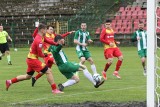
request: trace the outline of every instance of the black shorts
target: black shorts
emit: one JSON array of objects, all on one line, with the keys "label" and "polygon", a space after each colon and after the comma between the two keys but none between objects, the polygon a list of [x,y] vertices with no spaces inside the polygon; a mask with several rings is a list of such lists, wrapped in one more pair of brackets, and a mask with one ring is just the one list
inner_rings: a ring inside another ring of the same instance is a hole
[{"label": "black shorts", "polygon": [[9,48],[8,43],[2,43],[4,44],[0,44],[0,49],[1,53],[5,53],[5,51],[9,51]]}]

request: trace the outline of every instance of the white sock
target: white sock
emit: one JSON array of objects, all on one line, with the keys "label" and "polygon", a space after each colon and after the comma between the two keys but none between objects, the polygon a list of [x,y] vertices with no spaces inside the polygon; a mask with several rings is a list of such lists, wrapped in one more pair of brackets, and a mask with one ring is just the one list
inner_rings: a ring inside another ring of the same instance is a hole
[{"label": "white sock", "polygon": [[72,85],[76,83],[76,81],[72,79],[70,79],[61,85],[65,86],[63,87],[67,87]]},{"label": "white sock", "polygon": [[96,82],[94,81],[92,76],[90,72],[86,69],[84,69],[83,72],[86,78],[90,81],[95,85],[96,85]]},{"label": "white sock", "polygon": [[7,58],[8,64],[11,60],[10,55],[7,55]]},{"label": "white sock", "polygon": [[92,63],[91,68],[93,72],[93,74],[97,74],[96,66],[93,64]]}]

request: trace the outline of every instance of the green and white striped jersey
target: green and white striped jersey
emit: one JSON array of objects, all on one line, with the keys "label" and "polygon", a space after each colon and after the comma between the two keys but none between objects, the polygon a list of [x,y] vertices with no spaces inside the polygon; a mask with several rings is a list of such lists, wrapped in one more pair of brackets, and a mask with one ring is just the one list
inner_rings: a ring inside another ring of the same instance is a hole
[{"label": "green and white striped jersey", "polygon": [[67,62],[68,62],[68,60],[65,54],[61,48],[62,48],[62,45],[55,46],[51,45],[48,50],[48,51],[52,53],[57,65],[59,66]]},{"label": "green and white striped jersey", "polygon": [[[87,40],[91,39],[88,31],[85,31],[79,30],[77,31],[76,32],[74,38],[75,39],[77,40],[81,43],[86,43]],[[76,49],[77,51],[86,50],[87,50],[87,47],[82,46],[78,45],[77,44]]]},{"label": "green and white striped jersey", "polygon": [[[142,49],[147,49],[147,32],[144,30],[138,30],[135,32],[134,33],[131,39],[133,40],[131,41],[135,41],[137,40],[137,44],[138,51]],[[136,39],[139,37],[140,37],[140,40],[138,40]]]}]

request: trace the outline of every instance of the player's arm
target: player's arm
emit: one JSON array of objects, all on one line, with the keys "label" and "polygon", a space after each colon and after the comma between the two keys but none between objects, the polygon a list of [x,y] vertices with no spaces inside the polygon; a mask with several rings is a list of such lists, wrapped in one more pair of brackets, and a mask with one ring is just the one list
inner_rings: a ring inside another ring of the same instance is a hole
[{"label": "player's arm", "polygon": [[57,43],[52,40],[49,40],[45,35],[44,38],[44,42],[45,42],[52,45],[59,45]]},{"label": "player's arm", "polygon": [[134,32],[131,38],[132,43],[133,42],[137,41],[137,36],[136,32]]},{"label": "player's arm", "polygon": [[32,35],[33,38],[35,38],[38,32],[38,26],[34,31]]},{"label": "player's arm", "polygon": [[71,31],[69,32],[68,32],[64,34],[61,35],[63,38],[75,32],[76,31]]},{"label": "player's arm", "polygon": [[8,40],[9,39],[12,43],[12,39],[6,31],[4,32]]},{"label": "player's arm", "polygon": [[84,46],[88,46],[87,45],[86,43],[80,43],[78,40],[79,33],[78,30],[75,34],[74,39],[74,43],[78,45]]},{"label": "player's arm", "polygon": [[86,37],[88,41],[88,43],[92,43],[93,41],[92,42],[91,37],[88,31],[88,36]]},{"label": "player's arm", "polygon": [[100,40],[101,42],[109,45],[111,43],[106,39],[105,38],[105,33],[106,35],[105,29],[103,29],[100,35]]}]

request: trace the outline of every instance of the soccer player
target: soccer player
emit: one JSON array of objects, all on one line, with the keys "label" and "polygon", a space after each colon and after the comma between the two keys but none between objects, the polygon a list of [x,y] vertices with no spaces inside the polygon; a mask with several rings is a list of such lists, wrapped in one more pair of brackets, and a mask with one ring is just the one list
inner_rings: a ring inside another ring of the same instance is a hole
[{"label": "soccer player", "polygon": [[9,80],[6,80],[6,90],[8,90],[11,85],[18,82],[25,80],[27,80],[31,79],[31,78],[35,71],[43,75],[44,74],[46,74],[47,78],[48,81],[51,86],[52,90],[52,93],[56,94],[59,93],[63,93],[57,89],[56,86],[56,85],[54,81],[51,69],[46,66],[47,65],[43,63],[38,59],[39,57],[44,58],[45,56],[42,51],[43,45],[43,39],[46,33],[46,25],[42,24],[40,24],[38,28],[38,33],[33,42],[31,46],[30,51],[26,60],[28,66],[27,71],[25,75],[20,75],[16,77]]},{"label": "soccer player", "polygon": [[[54,63],[55,65],[55,62],[53,56],[51,52],[48,52],[48,50],[51,44],[52,45],[57,45],[56,41],[55,43],[54,40],[54,39],[56,35],[54,32],[54,27],[53,27],[50,25],[47,26],[47,31],[44,38],[45,38],[44,45],[44,54],[48,56],[44,58],[45,63],[50,69]],[[35,83],[41,76],[41,74],[38,74],[34,77],[32,77],[32,85],[33,87]],[[60,35],[63,37],[64,37],[74,32],[75,31],[72,31],[68,32],[64,34]],[[36,28],[33,34],[33,37],[37,37],[34,35],[36,35],[38,31],[37,28]],[[51,41],[53,42],[50,42]]]},{"label": "soccer player", "polygon": [[69,62],[65,54],[62,49],[63,43],[64,45],[64,40],[62,36],[58,35],[55,38],[55,42],[56,42],[60,45],[54,46],[50,46],[49,51],[52,52],[53,55],[59,70],[68,80],[65,83],[61,84],[58,85],[59,89],[59,90],[63,91],[64,88],[72,85],[79,82],[79,78],[76,74],[77,71],[83,71],[84,74],[89,81],[91,81],[91,82],[95,87],[96,88],[97,88],[104,83],[104,80],[103,80],[96,82],[94,81],[92,76],[88,70],[87,69],[85,65],[74,63]]},{"label": "soccer player", "polygon": [[87,50],[87,45],[86,41],[88,41],[88,43],[92,43],[93,41],[91,40],[89,32],[85,29],[87,29],[87,27],[86,23],[81,23],[81,29],[76,31],[74,38],[74,42],[77,46],[76,47],[76,52],[80,60],[80,63],[84,64],[86,60],[90,62],[91,66],[91,71],[92,69],[93,74],[97,74],[97,72],[96,67],[92,58],[91,59],[91,55],[88,49]]},{"label": "soccer player", "polygon": [[146,75],[146,61],[147,53],[146,55],[147,49],[147,34],[146,30],[142,29],[144,28],[144,26],[143,22],[139,21],[139,26],[138,24],[139,28],[139,29],[135,31],[131,39],[133,43],[134,42],[137,41],[138,54],[141,59],[142,64],[143,68],[143,73],[145,77]]},{"label": "soccer player", "polygon": [[106,81],[107,77],[106,72],[112,63],[113,62],[113,58],[116,57],[118,58],[117,65],[116,63],[116,68],[113,74],[115,76],[120,79],[121,78],[119,74],[119,70],[121,66],[123,60],[123,56],[120,50],[116,45],[116,44],[120,44],[120,42],[116,41],[115,42],[114,36],[114,32],[112,28],[111,27],[111,20],[109,20],[107,19],[105,24],[105,28],[102,31],[100,35],[100,40],[104,45],[104,54],[105,58],[107,61],[106,65],[105,66],[103,71],[102,72],[103,77]]},{"label": "soccer player", "polygon": [[12,43],[12,38],[9,36],[7,32],[3,30],[3,26],[0,26],[0,50],[2,54],[1,56],[0,54],[0,60],[1,60],[3,55],[4,57],[6,53],[7,57],[8,65],[12,65],[11,60],[9,48],[7,41],[7,37]]}]

